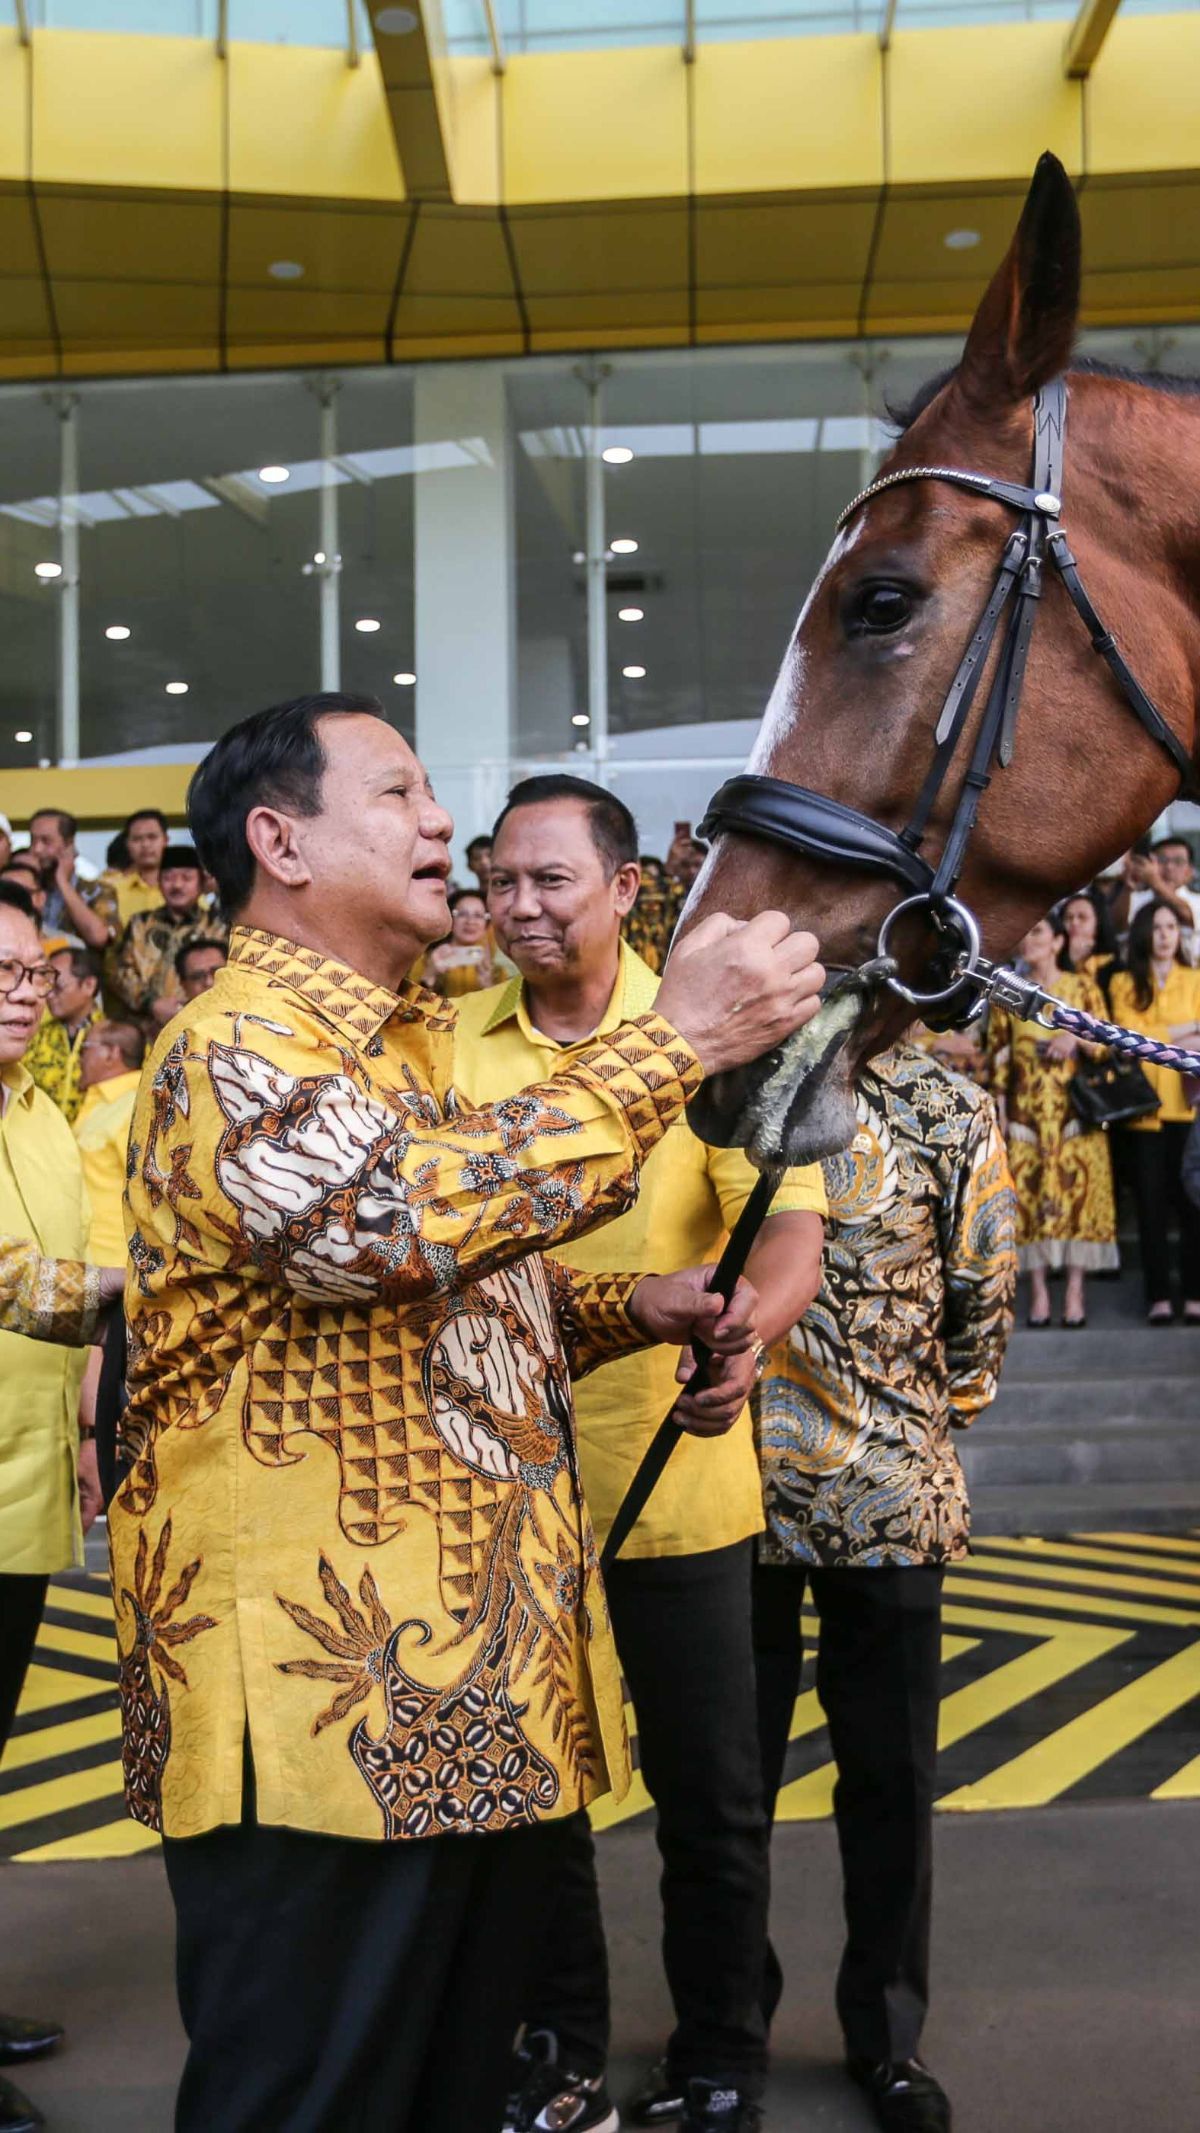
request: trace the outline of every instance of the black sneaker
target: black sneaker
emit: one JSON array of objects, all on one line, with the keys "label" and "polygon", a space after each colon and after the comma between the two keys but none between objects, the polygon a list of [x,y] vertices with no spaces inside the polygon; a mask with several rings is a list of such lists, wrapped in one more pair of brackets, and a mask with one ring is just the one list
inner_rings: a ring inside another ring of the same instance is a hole
[{"label": "black sneaker", "polygon": [[686,2085],[686,2111],[680,2123],[680,2133],[758,2133],[763,2124],[762,2106],[734,2088],[718,2084],[702,2078],[693,2077]]},{"label": "black sneaker", "polygon": [[663,2058],[654,2064],[627,2106],[629,2118],[635,2126],[649,2128],[673,2124],[684,2117],[687,2108],[686,2083],[672,2076],[667,2059]]},{"label": "black sneaker", "polygon": [[879,2064],[852,2056],[847,2059],[847,2072],[872,2101],[878,2123],[888,2133],[951,2133],[952,2115],[949,2099],[932,2073],[916,2058],[892,2064]]},{"label": "black sneaker", "polygon": [[620,2118],[609,2096],[604,2075],[590,2078],[574,2073],[559,2064],[557,2039],[549,2029],[528,2032],[515,2055],[509,2096],[506,2105],[503,2133],[619,2133]]}]

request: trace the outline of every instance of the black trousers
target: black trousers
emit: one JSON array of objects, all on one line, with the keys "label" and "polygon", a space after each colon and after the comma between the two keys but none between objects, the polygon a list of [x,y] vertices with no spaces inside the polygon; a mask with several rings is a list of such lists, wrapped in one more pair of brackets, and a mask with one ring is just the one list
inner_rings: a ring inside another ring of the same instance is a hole
[{"label": "black trousers", "polygon": [[[678,2021],[667,2052],[675,2078],[703,2075],[756,2096],[766,2081],[766,2022],[760,2002],[768,1907],[768,1839],[758,1757],[750,1618],[752,1540],[696,1556],[616,1562],[606,1581],[618,1651],[637,1716],[641,1774],[657,1807],[657,1840],[662,1860],[663,1962]],[[604,2069],[609,2039],[608,1969],[592,1839],[586,1816],[576,1817],[557,1907],[545,1933],[541,1971],[526,2007],[530,2027],[550,2027],[559,2038],[564,2064],[589,2076]]]},{"label": "black trousers", "polygon": [[501,1833],[373,1844],[246,1823],[193,1838],[164,1841],[164,1860],[177,1915],[177,1975],[181,2011],[190,2046],[177,2103],[176,2133],[495,2133],[501,2123],[514,2034],[521,2019],[531,1946],[544,1921],[562,1849],[564,1822]]},{"label": "black trousers", "polygon": [[0,1755],[8,1738],[36,1641],[49,1581],[46,1575],[9,1574],[0,1574]]},{"label": "black trousers", "polygon": [[[916,2051],[927,2008],[932,1868],[932,1820],[938,1724],[942,1569],[932,1566],[819,1569],[759,1564],[754,1577],[754,1627],[764,1788],[771,1816],[780,1787],[803,1656],[801,1603],[807,1583],[821,1623],[816,1679],[838,1772],[833,1804],[841,1856],[847,1938],[837,1981],[837,2006],[848,2053],[878,2062],[904,2060]],[[783,1975],[772,1949],[764,1971],[767,2014],[774,2014]]]},{"label": "black trousers", "polygon": [[1189,1128],[1188,1122],[1162,1122],[1157,1131],[1126,1130],[1124,1137],[1135,1200],[1147,1307],[1172,1298],[1170,1227],[1172,1215],[1178,1230],[1178,1277],[1183,1301],[1200,1302],[1200,1213],[1182,1187],[1182,1159]]}]

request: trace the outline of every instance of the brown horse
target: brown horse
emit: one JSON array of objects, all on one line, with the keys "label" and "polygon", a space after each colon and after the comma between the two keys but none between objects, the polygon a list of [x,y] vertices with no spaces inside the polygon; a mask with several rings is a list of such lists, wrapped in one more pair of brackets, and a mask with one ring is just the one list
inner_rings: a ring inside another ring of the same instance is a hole
[{"label": "brown horse", "polygon": [[[957,369],[920,402],[883,469],[954,467],[1028,484],[1033,446],[1032,395],[1065,373],[1069,404],[1063,521],[1089,593],[1134,673],[1191,755],[1200,682],[1200,391],[1193,385],[1070,365],[1079,303],[1080,223],[1073,191],[1061,164],[1041,158],[1011,247],[980,304]],[[873,495],[837,536],[799,617],[749,767],[833,797],[897,831],[908,819],[930,762],[941,704],[993,585],[1014,515],[998,503],[925,478]],[[957,890],[979,919],[986,954],[1002,958],[1059,896],[1089,880],[1151,823],[1180,787],[1177,768],[1134,719],[1054,572],[1049,570],[1032,641],[1011,763],[991,779]],[[855,1013],[822,1033],[820,1016],[802,1042],[801,1079],[779,1111],[777,1056],[704,1085],[691,1118],[702,1137],[797,1161],[846,1143],[854,1128],[849,1092],[857,1066],[910,1022],[914,1009],[876,987],[864,987]],[[744,834],[719,834],[687,906],[684,930],[717,909],[742,917],[773,907],[818,935],[827,966],[857,967],[875,954],[881,921],[906,891],[849,865],[812,859]],[[922,850],[936,861],[954,812],[990,677],[985,672],[968,725],[936,804]],[[904,977],[919,986],[931,943],[925,925],[901,920],[896,947]],[[775,1074],[774,1117],[764,1117]]]}]

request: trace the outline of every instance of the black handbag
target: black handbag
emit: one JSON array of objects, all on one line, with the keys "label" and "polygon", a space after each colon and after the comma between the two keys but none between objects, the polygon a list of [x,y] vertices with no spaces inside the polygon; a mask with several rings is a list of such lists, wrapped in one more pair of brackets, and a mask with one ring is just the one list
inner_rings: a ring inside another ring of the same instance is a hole
[{"label": "black handbag", "polygon": [[1160,1100],[1148,1078],[1136,1061],[1112,1054],[1099,1059],[1079,1058],[1070,1085],[1070,1098],[1075,1114],[1087,1129],[1103,1129],[1154,1113],[1158,1110]]}]

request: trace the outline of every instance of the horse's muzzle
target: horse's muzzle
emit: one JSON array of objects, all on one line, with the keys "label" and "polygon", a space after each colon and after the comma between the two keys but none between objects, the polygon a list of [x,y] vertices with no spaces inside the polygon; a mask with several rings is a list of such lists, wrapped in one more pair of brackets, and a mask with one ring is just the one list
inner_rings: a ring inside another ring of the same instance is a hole
[{"label": "horse's muzzle", "polygon": [[856,1131],[852,1079],[854,1063],[846,1047],[866,1017],[895,966],[890,958],[878,958],[837,976],[826,989],[817,1016],[784,1043],[748,1066],[727,1070],[706,1080],[689,1107],[688,1118],[694,1132],[712,1146],[742,1146],[757,1167],[811,1162],[846,1147]]}]

